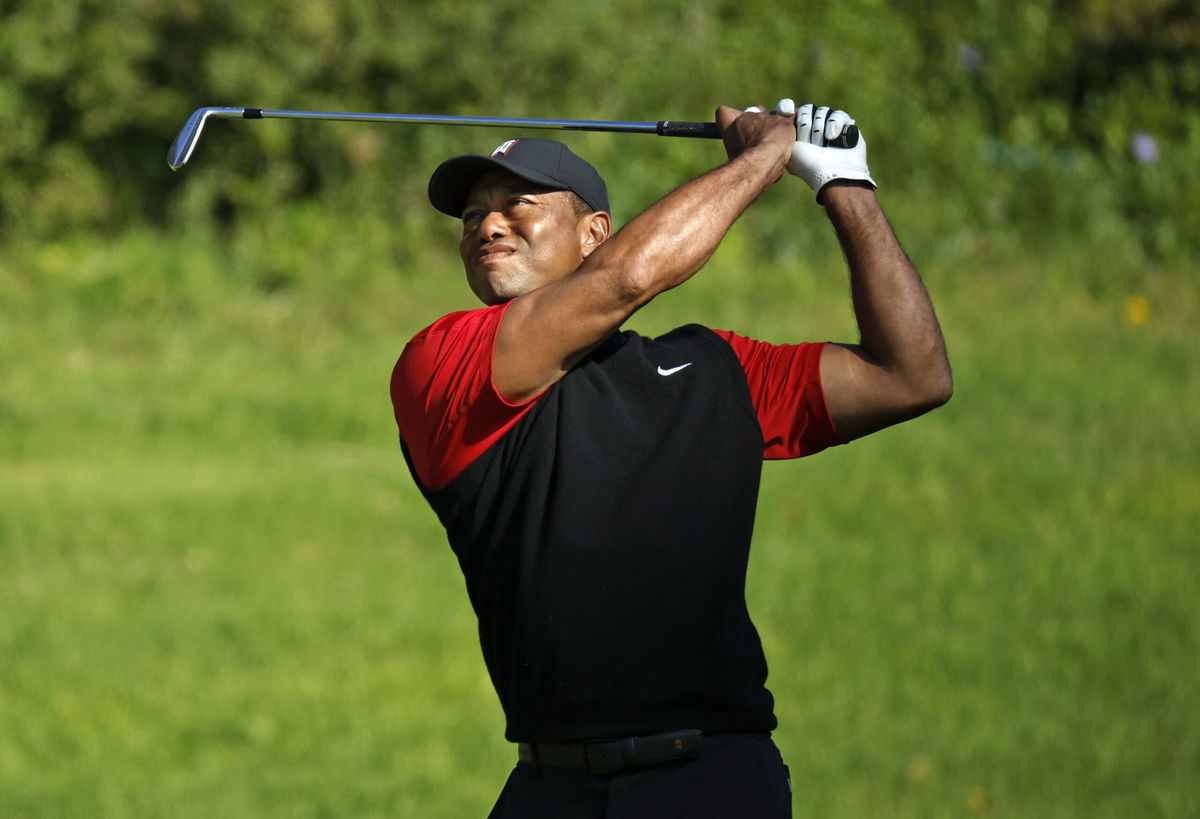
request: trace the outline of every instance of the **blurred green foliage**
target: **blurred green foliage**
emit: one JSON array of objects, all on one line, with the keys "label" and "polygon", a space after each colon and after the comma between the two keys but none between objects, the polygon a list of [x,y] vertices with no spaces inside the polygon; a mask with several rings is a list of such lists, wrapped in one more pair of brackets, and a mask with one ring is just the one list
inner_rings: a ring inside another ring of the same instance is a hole
[{"label": "blurred green foliage", "polygon": [[[413,212],[430,168],[451,151],[486,149],[502,135],[467,129],[284,122],[215,123],[180,178],[165,170],[165,149],[192,109],[205,105],[599,119],[707,119],[716,103],[773,102],[782,95],[831,102],[855,114],[867,135],[885,192],[921,202],[921,223],[943,237],[981,232],[1023,247],[1051,244],[1064,232],[1121,246],[1132,262],[1188,259],[1200,246],[1200,212],[1192,200],[1200,184],[1200,69],[1200,8],[1188,0],[1054,2],[1038,0],[934,0],[889,4],[868,0],[799,3],[785,13],[763,0],[679,0],[649,5],[625,0],[540,4],[501,0],[478,4],[316,0],[298,4],[272,0],[10,0],[0,5],[0,225],[6,236],[44,237],[79,228],[109,231],[140,220],[164,226],[250,218],[293,200],[333,198],[341,207],[383,209],[386,217],[424,235],[429,214]],[[627,217],[683,178],[720,160],[715,146],[687,151],[624,137],[573,136],[610,180],[619,217]]]},{"label": "blurred green foliage", "polygon": [[[423,817],[453,819],[486,815],[515,757],[485,670],[458,562],[403,464],[387,394],[389,371],[408,337],[440,314],[472,305],[454,256],[453,219],[419,264],[381,218],[307,203],[278,209],[220,231],[129,229],[108,240],[79,236],[22,246],[0,258],[0,817]],[[1200,513],[1199,289],[1190,271],[1165,272],[1096,293],[1079,271],[1121,277],[1084,243],[1066,243],[1058,254],[969,268],[922,263],[956,366],[956,398],[933,414],[804,461],[766,464],[747,597],[766,649],[798,817],[1190,817],[1200,815],[1200,556],[1196,534]],[[639,311],[632,324],[651,335],[690,320],[779,340],[852,339],[855,330],[833,232],[790,264],[749,263],[763,247],[743,220],[698,276]],[[786,179],[754,210],[791,212],[798,222],[826,223],[803,183]]]}]

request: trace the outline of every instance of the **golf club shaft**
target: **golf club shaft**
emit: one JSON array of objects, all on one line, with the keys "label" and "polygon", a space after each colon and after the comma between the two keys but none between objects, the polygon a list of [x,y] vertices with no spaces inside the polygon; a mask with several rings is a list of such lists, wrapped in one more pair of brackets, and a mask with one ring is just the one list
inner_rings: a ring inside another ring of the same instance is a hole
[{"label": "golf club shaft", "polygon": [[[720,132],[715,122],[682,122],[670,121],[648,122],[578,120],[367,113],[329,112],[228,107],[205,107],[194,111],[172,144],[168,156],[168,165],[176,171],[188,161],[199,139],[205,123],[210,118],[277,119],[296,119],[446,125],[486,126],[527,129],[543,129],[654,134],[662,136],[721,139]],[[851,125],[833,144],[838,147],[853,148],[858,142],[858,127]]]},{"label": "golf club shaft", "polygon": [[187,162],[199,138],[205,122],[210,118],[279,119],[296,119],[450,125],[489,126],[528,129],[545,129],[656,134],[666,136],[720,139],[720,133],[715,123],[662,121],[658,122],[639,122],[457,116],[333,112],[224,107],[208,107],[195,110],[172,145],[168,157],[168,163],[175,171]]}]

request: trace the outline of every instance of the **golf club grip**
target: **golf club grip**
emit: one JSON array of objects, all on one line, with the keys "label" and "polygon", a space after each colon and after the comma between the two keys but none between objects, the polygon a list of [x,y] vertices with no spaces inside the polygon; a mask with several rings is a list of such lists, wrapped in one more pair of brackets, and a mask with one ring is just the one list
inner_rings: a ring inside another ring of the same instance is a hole
[{"label": "golf club grip", "polygon": [[[657,125],[657,133],[662,136],[702,138],[720,139],[721,135],[716,123],[706,122],[684,122],[660,121]],[[850,124],[838,138],[829,143],[830,147],[846,148],[847,149],[856,147],[859,140],[859,131],[856,125]]]},{"label": "golf club grip", "polygon": [[721,134],[715,122],[685,122],[659,121],[657,125],[657,133],[661,136],[721,139]]}]

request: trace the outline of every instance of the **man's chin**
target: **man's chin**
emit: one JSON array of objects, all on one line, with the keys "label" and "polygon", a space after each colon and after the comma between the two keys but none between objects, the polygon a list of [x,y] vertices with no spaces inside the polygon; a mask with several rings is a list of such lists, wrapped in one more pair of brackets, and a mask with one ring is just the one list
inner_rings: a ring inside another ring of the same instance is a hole
[{"label": "man's chin", "polygon": [[491,305],[501,304],[519,296],[531,289],[524,286],[526,277],[510,271],[504,276],[498,270],[485,268],[475,270],[469,280],[471,288],[478,298],[486,304]]},{"label": "man's chin", "polygon": [[472,283],[472,290],[475,294],[485,305],[492,306],[499,305],[511,300],[521,293],[513,292],[514,288],[506,287],[503,283],[495,282],[481,281]]}]

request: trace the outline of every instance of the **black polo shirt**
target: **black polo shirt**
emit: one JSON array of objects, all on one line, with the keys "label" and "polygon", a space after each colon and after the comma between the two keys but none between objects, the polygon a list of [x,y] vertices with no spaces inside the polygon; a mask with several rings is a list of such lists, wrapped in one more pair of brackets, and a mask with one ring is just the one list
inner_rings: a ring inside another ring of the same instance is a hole
[{"label": "black polo shirt", "polygon": [[[652,340],[629,331],[614,334],[537,399],[519,406],[505,404],[490,386],[491,347],[501,308],[444,318],[411,342],[393,374],[393,398],[406,456],[417,482],[442,523],[462,569],[479,625],[484,658],[508,720],[506,735],[511,741],[570,741],[696,728],[715,733],[772,730],[776,725],[761,644],[745,607],[744,584],[765,441],[747,370],[728,338],[693,324]],[[807,452],[837,442],[826,415],[795,420]],[[818,383],[811,375],[815,345],[801,357],[810,362],[796,389],[816,390],[795,404],[825,410]]]}]

